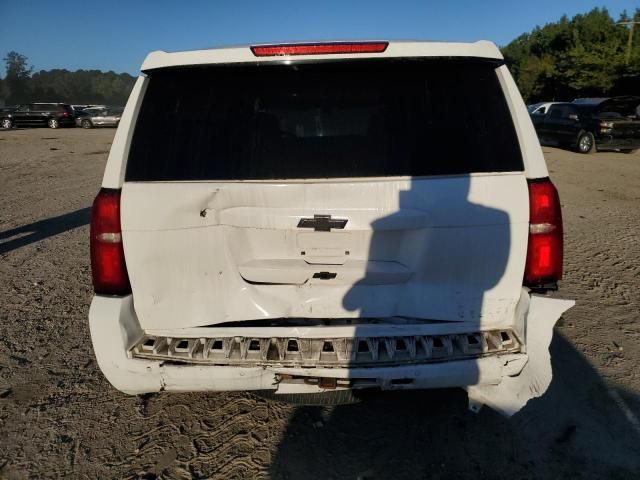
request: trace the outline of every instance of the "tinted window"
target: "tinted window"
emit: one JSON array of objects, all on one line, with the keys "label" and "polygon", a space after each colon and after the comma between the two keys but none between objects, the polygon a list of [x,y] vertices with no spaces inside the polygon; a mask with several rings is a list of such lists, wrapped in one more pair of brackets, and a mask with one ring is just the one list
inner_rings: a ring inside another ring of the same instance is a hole
[{"label": "tinted window", "polygon": [[563,117],[566,118],[577,115],[577,110],[571,106],[567,106],[566,105],[565,110],[563,113]]},{"label": "tinted window", "polygon": [[614,98],[604,102],[600,105],[598,107],[601,116],[635,116],[640,114],[640,105],[637,98],[633,99],[619,98]]},{"label": "tinted window", "polygon": [[42,112],[54,112],[62,110],[62,106],[55,104],[34,104],[32,109],[33,111]]},{"label": "tinted window", "polygon": [[153,71],[138,118],[129,155],[126,177],[128,181],[269,179],[452,174],[475,172],[524,170],[518,144],[509,111],[495,73],[495,66],[488,63],[432,60],[383,60],[284,65],[194,67]]},{"label": "tinted window", "polygon": [[564,114],[564,106],[558,105],[554,106],[550,106],[549,112],[550,118],[561,118]]},{"label": "tinted window", "polygon": [[549,110],[551,118],[557,118],[568,119],[572,115],[577,115],[578,113],[577,109],[570,105],[554,105],[556,106],[551,106]]}]

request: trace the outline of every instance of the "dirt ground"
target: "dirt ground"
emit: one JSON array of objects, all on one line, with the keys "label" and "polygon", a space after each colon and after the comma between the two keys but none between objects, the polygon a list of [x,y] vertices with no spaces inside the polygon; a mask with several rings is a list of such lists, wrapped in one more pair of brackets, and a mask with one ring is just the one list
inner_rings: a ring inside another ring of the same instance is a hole
[{"label": "dirt ground", "polygon": [[566,243],[566,274],[558,295],[578,302],[559,322],[551,349],[555,377],[546,396],[532,401],[510,420],[486,408],[476,415],[467,411],[464,391],[456,390],[375,395],[361,404],[330,408],[298,407],[270,402],[247,393],[217,394],[159,394],[131,398],[112,388],[97,369],[90,342],[87,317],[91,295],[88,244],[89,207],[99,186],[114,130],[31,130],[0,131],[0,478],[176,478],[377,479],[381,478],[476,479],[629,479],[640,478],[640,293],[640,154],[597,153],[587,156],[545,147],[550,173],[560,190],[564,210]]}]

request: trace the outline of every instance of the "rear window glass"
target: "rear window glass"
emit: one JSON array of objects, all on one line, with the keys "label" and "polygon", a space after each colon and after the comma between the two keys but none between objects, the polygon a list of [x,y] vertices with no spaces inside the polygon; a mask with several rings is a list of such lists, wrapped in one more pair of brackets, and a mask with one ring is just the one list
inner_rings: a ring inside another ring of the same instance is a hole
[{"label": "rear window glass", "polygon": [[613,101],[604,102],[600,107],[600,116],[605,117],[626,117],[640,115],[640,104],[638,100],[634,101],[617,101],[613,100]]},{"label": "rear window glass", "polygon": [[370,60],[268,65],[173,68],[149,72],[150,80],[136,124],[127,164],[126,181],[303,179],[311,178],[387,176],[416,176],[480,172],[523,171],[523,164],[512,120],[495,72],[495,65],[484,61],[430,60]]}]

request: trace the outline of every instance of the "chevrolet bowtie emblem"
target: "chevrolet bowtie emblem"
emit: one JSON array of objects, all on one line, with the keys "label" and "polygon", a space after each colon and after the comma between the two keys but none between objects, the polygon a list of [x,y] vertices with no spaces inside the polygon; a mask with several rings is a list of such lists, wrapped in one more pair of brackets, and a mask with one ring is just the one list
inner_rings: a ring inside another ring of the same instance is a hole
[{"label": "chevrolet bowtie emblem", "polygon": [[316,231],[331,231],[331,229],[344,229],[348,221],[347,219],[332,219],[331,215],[314,215],[314,218],[301,218],[297,226],[299,228],[312,228]]}]

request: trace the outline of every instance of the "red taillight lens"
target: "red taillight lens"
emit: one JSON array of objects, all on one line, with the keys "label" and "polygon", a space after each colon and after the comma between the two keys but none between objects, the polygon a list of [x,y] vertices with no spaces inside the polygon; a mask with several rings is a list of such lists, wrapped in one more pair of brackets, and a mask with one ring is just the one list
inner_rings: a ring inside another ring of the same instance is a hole
[{"label": "red taillight lens", "polygon": [[65,111],[64,113],[63,111],[63,117],[69,117],[69,113]]},{"label": "red taillight lens", "polygon": [[97,294],[114,295],[125,295],[131,292],[125,261],[122,240],[120,218],[120,190],[114,189],[101,189],[93,203],[90,232],[90,245],[92,274],[94,290]]},{"label": "red taillight lens", "polygon": [[528,180],[530,210],[529,233],[528,247],[524,280],[525,284],[532,287],[541,286],[554,283],[562,278],[563,252],[563,234],[561,210],[558,193],[555,187],[548,178],[537,180]]},{"label": "red taillight lens", "polygon": [[256,57],[271,56],[316,55],[325,54],[342,54],[365,53],[380,53],[385,51],[389,42],[369,42],[367,43],[332,43],[310,44],[280,45],[256,46],[249,47]]}]

